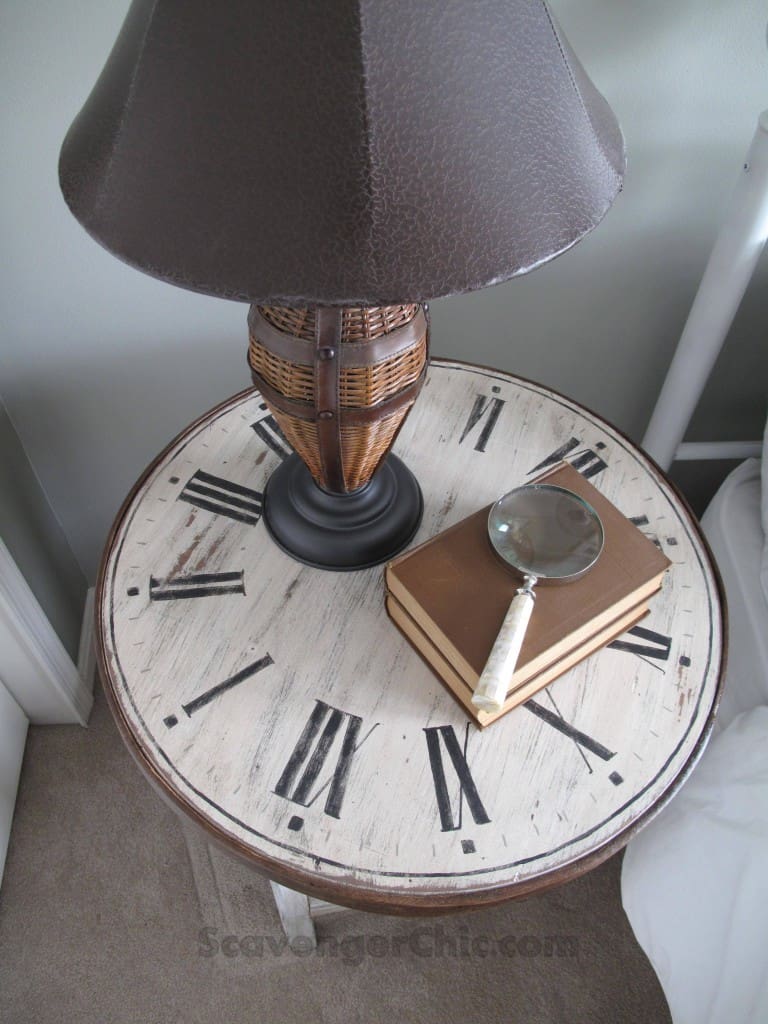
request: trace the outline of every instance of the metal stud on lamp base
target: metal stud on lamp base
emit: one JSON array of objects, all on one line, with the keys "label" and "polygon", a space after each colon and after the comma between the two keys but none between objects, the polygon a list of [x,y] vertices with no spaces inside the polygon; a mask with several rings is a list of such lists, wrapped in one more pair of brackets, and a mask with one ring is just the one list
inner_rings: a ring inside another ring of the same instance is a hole
[{"label": "metal stud on lamp base", "polygon": [[399,459],[388,453],[425,379],[429,333],[425,306],[410,304],[395,306],[290,308],[253,305],[249,317],[250,338],[249,359],[252,375],[280,429],[296,452],[274,472],[265,492],[264,519],[275,541],[295,558],[317,567],[341,570],[361,569],[386,561],[409,543],[419,526],[424,505],[417,479]]}]

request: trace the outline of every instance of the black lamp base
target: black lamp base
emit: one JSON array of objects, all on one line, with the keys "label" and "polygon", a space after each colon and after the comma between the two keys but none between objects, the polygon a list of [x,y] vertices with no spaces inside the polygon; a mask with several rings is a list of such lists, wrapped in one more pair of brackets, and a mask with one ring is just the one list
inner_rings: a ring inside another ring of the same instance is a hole
[{"label": "black lamp base", "polygon": [[422,519],[423,499],[417,479],[400,459],[390,453],[365,486],[350,494],[332,494],[320,488],[301,459],[294,453],[278,467],[269,479],[265,488],[263,518],[275,542],[292,557],[311,566],[328,570],[347,571],[367,568],[383,563],[403,549],[415,535]]}]

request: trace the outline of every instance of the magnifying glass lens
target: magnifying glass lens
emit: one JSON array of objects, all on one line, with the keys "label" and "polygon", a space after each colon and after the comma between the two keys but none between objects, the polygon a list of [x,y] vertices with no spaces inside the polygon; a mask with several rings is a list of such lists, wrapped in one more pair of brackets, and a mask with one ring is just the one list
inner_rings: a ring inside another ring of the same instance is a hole
[{"label": "magnifying glass lens", "polygon": [[501,557],[520,572],[543,579],[564,579],[578,575],[587,570],[597,558],[602,548],[603,534],[599,519],[591,507],[577,495],[563,489],[545,485],[529,485],[508,494],[494,506],[489,519],[489,530],[492,542]]}]

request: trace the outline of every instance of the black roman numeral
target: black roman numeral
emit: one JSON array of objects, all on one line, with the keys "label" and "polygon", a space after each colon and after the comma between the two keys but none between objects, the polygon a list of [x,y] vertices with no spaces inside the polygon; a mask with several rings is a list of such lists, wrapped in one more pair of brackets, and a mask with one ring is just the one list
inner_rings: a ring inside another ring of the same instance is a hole
[{"label": "black roman numeral", "polygon": [[244,583],[244,574],[242,570],[238,572],[208,573],[200,573],[160,579],[150,576],[149,595],[151,601],[162,601],[198,598],[231,594],[245,594]]},{"label": "black roman numeral", "polygon": [[622,639],[617,639],[611,642],[607,646],[612,649],[630,653],[646,658],[652,658],[659,661],[668,661],[670,656],[672,638],[636,624],[625,635],[635,637],[642,642],[630,641]]},{"label": "black roman numeral", "polygon": [[[257,435],[281,460],[285,460],[292,453],[293,449],[276,420],[271,414],[268,413],[250,425]],[[269,407],[263,402],[260,407],[263,411]]]},{"label": "black roman numeral", "polygon": [[[606,762],[614,758],[616,753],[565,720],[548,690],[545,692],[553,706],[554,710],[544,707],[535,700],[530,699],[522,705],[544,722],[574,742],[590,774],[594,772],[584,751],[590,752]],[[624,780],[619,772],[613,770],[608,777],[609,781],[615,786],[621,785]]]},{"label": "black roman numeral", "polygon": [[661,549],[661,544],[657,535],[644,528],[649,526],[649,520],[647,515],[641,515],[628,517],[631,523],[640,529],[657,547]]},{"label": "black roman numeral", "polygon": [[190,479],[178,496],[178,500],[184,501],[197,507],[252,525],[257,524],[262,514],[263,498],[262,493],[202,471],[198,470]]},{"label": "black roman numeral", "polygon": [[[494,397],[479,395],[475,397],[474,403],[459,440],[460,445],[474,428],[485,418],[485,421],[474,446],[475,451],[485,452],[487,444],[496,425],[505,402],[494,393]],[[498,393],[500,389],[495,385],[491,392]]]},{"label": "black roman numeral", "polygon": [[586,448],[576,451],[581,443],[577,437],[571,437],[568,441],[555,450],[532,469],[528,471],[528,475],[542,471],[562,461],[566,460],[587,479],[594,477],[606,469],[608,465],[598,453],[606,447],[604,442],[596,442],[594,448]]},{"label": "black roman numeral", "polygon": [[[229,690],[255,675],[274,663],[271,655],[267,654],[256,661],[248,665],[230,677],[205,691],[189,702],[181,706],[188,718]],[[170,714],[163,719],[164,723],[168,728],[172,728],[178,724],[178,719],[176,715]]]},{"label": "black roman numeral", "polygon": [[[628,517],[632,523],[636,526],[658,547],[662,550],[662,544],[660,539],[657,534],[644,528],[649,526],[649,522],[648,515],[641,515]],[[671,547],[677,546],[678,542],[674,536],[669,536],[665,538],[667,544]]]},{"label": "black roman numeral", "polygon": [[[358,743],[358,738],[362,724],[360,717],[333,707],[320,700],[316,700],[312,711],[274,790],[276,794],[303,806],[309,806],[327,789],[324,811],[330,816],[339,818],[354,755],[376,726]],[[341,744],[331,778],[319,787],[313,795],[313,790],[328,759],[335,740],[346,719],[346,728],[341,739]],[[297,830],[303,819],[293,819],[288,827]]]},{"label": "black roman numeral", "polygon": [[616,754],[596,740],[567,722],[559,713],[544,707],[533,699],[529,699],[523,706],[532,713],[565,736],[575,741],[577,745],[589,751],[605,761],[611,760]]},{"label": "black roman numeral", "polygon": [[[465,736],[464,751],[460,745],[453,726],[440,726],[424,728],[429,759],[441,823],[441,831],[458,831],[462,826],[462,816],[463,798],[465,798],[474,822],[479,825],[489,823],[490,819],[484,807],[473,779],[466,758],[466,752],[469,730],[469,723],[467,723]],[[454,817],[448,790],[445,768],[442,754],[441,737],[460,785],[458,815]]]}]

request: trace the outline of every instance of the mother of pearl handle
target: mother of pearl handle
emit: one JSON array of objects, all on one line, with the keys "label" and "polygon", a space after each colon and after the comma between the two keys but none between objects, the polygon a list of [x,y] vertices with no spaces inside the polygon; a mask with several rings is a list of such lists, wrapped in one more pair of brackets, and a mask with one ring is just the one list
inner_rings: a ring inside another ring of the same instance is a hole
[{"label": "mother of pearl handle", "polygon": [[535,599],[528,581],[525,588],[519,590],[511,603],[472,698],[472,704],[484,711],[493,712],[501,710],[505,700],[511,677],[515,669],[532,611]]}]

